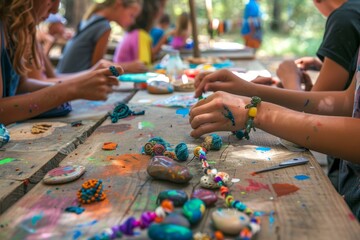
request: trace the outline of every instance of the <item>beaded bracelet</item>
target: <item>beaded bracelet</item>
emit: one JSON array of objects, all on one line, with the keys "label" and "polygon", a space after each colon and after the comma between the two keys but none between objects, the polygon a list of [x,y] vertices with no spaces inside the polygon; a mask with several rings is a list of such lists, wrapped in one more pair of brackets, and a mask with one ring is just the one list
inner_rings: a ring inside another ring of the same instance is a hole
[{"label": "beaded bracelet", "polygon": [[249,109],[248,114],[248,118],[245,125],[245,129],[243,131],[239,130],[240,131],[235,131],[234,133],[239,140],[240,138],[240,140],[245,137],[248,141],[250,139],[249,134],[252,128],[255,132],[256,130],[254,126],[254,118],[256,117],[257,113],[257,105],[261,103],[261,98],[256,96],[254,96],[251,98],[251,102],[245,106],[245,109]]}]

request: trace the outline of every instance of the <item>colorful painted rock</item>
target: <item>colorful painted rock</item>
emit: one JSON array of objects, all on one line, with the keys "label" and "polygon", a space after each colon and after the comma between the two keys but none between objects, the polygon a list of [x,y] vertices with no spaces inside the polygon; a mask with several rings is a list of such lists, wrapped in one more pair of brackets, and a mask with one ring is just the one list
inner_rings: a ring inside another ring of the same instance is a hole
[{"label": "colorful painted rock", "polygon": [[67,166],[66,166],[55,168],[49,171],[44,177],[43,182],[46,184],[58,184],[70,182],[75,180],[81,176],[85,172],[85,168],[84,166],[74,165],[69,165]]},{"label": "colorful painted rock", "polygon": [[192,178],[193,177],[188,168],[177,163],[173,160],[170,158],[163,156],[154,156],[150,161],[150,162],[147,168],[147,171],[150,176],[156,179],[166,180],[169,181],[177,183],[188,183]]},{"label": "colorful painted rock", "polygon": [[250,220],[248,216],[244,213],[232,208],[228,209],[224,208],[218,208],[212,213],[211,217],[215,228],[221,231],[226,234],[230,234],[232,235],[239,234],[241,230],[242,229],[249,224]]},{"label": "colorful painted rock", "polygon": [[192,193],[191,198],[196,198],[200,199],[204,202],[207,207],[212,205],[216,203],[217,199],[217,195],[212,191],[204,189],[197,189]]},{"label": "colorful painted rock", "polygon": [[185,218],[182,214],[178,214],[174,212],[166,216],[162,223],[165,224],[170,224],[179,225],[188,228],[190,227],[190,224],[187,218]]},{"label": "colorful painted rock", "polygon": [[157,204],[160,205],[160,204],[163,200],[167,199],[172,201],[174,206],[176,207],[183,206],[184,204],[188,199],[187,193],[181,190],[166,190],[161,192],[160,192],[157,199]]},{"label": "colorful painted rock", "polygon": [[152,81],[147,84],[147,90],[149,93],[156,94],[165,94],[174,92],[174,89],[173,85],[167,82],[163,81]]},{"label": "colorful painted rock", "polygon": [[188,219],[191,224],[195,224],[199,222],[202,218],[206,208],[204,203],[202,200],[195,198],[186,202],[183,207],[183,215]]},{"label": "colorful painted rock", "polygon": [[171,240],[175,239],[180,240],[192,240],[193,236],[192,231],[188,228],[179,225],[169,224],[153,224],[149,227],[148,231],[148,235],[150,239],[155,240]]}]

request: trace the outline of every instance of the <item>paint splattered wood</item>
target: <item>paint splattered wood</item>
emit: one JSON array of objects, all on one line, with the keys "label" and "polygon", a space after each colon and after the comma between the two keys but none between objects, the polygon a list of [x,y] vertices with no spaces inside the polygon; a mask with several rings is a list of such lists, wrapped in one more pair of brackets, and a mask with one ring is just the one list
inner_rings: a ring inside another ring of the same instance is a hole
[{"label": "paint splattered wood", "polygon": [[133,87],[133,83],[122,83],[119,87],[114,89],[114,93],[110,94],[106,101],[100,101],[78,100],[71,102],[73,110],[68,116],[64,117],[67,121],[71,119],[72,121],[88,119],[99,120],[104,119],[107,113],[112,111],[115,105],[120,102],[128,102],[136,92]]},{"label": "paint splattered wood", "polygon": [[[139,217],[144,210],[155,210],[157,193],[167,189],[176,189],[183,190],[189,194],[198,187],[198,182],[202,174],[198,161],[185,162],[195,177],[186,186],[152,179],[145,173],[149,157],[139,154],[141,148],[148,139],[159,135],[174,146],[181,141],[186,142],[191,151],[203,141],[189,137],[190,128],[187,117],[177,113],[177,109],[167,108],[159,108],[142,104],[135,104],[136,99],[148,98],[143,90],[128,107],[134,110],[146,110],[145,116],[127,117],[114,124],[107,120],[81,145],[66,157],[61,164],[78,164],[86,166],[87,172],[78,180],[67,184],[56,186],[37,185],[23,198],[0,217],[0,224],[7,223],[0,233],[0,237],[13,238],[38,237],[45,233],[54,238],[86,238],[105,229],[121,222],[128,216]],[[230,188],[235,198],[244,202],[252,208],[264,212],[262,219],[262,229],[257,239],[301,239],[305,236],[310,239],[357,239],[360,225],[351,217],[349,208],[335,191],[315,160],[309,152],[297,153],[290,152],[278,143],[277,138],[258,130],[251,133],[251,141],[240,141],[228,133],[219,133],[223,138],[224,143],[221,151],[210,151],[208,155],[209,163],[221,171],[226,171],[236,180]],[[98,178],[103,180],[105,191],[108,197],[105,201],[85,206],[85,213],[78,215],[62,212],[65,207],[76,204],[75,195],[84,181],[92,178]],[[277,163],[300,155],[310,159],[310,164],[260,174],[253,176],[251,172]],[[219,200],[214,207],[207,210],[203,220],[195,227],[193,231],[211,232],[210,213],[217,207],[222,207],[223,201]],[[294,188],[281,196],[277,195],[279,184],[294,185],[299,189],[293,192]],[[112,151],[102,151],[103,142],[118,142],[118,147]],[[300,181],[294,176],[305,175],[310,178]],[[140,239],[146,236],[145,230],[135,239]]]}]

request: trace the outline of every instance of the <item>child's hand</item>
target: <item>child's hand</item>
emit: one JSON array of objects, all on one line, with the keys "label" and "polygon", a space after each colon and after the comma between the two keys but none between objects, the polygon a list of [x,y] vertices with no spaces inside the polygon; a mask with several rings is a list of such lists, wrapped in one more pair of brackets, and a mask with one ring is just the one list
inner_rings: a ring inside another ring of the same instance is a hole
[{"label": "child's hand", "polygon": [[[112,90],[113,86],[118,86],[119,82],[117,78],[113,76],[112,72],[108,68],[104,68],[90,72],[85,76],[72,81],[68,81],[65,83],[73,84],[69,88],[74,90],[75,98],[73,99],[81,98],[79,99],[96,100],[106,100],[109,93],[112,93],[113,89]],[[121,67],[116,67],[117,71],[120,73],[123,71]]]},{"label": "child's hand", "polygon": [[190,117],[189,121],[193,130],[190,134],[193,137],[197,138],[205,134],[218,131],[236,131],[244,128],[247,117],[247,109],[245,109],[245,105],[250,102],[249,98],[238,96],[232,94],[219,91],[200,101],[191,109],[190,113]]},{"label": "child's hand", "polygon": [[244,94],[244,90],[250,83],[238,77],[229,70],[222,69],[212,73],[208,72],[200,73],[195,79],[194,85],[196,89],[195,90],[195,97],[200,97],[204,92],[209,91],[223,91],[236,94]]}]

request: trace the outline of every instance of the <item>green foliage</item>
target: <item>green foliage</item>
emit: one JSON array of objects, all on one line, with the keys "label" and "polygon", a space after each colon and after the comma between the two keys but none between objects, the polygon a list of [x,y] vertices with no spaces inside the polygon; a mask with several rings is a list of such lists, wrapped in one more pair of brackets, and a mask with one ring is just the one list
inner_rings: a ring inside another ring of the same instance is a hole
[{"label": "green foliage", "polygon": [[[271,22],[274,18],[273,14],[274,0],[270,1],[259,0],[260,5],[263,12],[264,28],[264,42],[260,50],[262,54],[270,56],[287,55],[295,55],[299,56],[306,55],[314,55],[322,40],[323,33],[326,19],[322,16],[314,6],[313,1],[307,0],[279,0],[280,24],[281,27],[279,32],[273,32],[270,28]],[[213,18],[217,18],[223,20],[230,19],[235,23],[232,32],[220,37],[233,41],[242,42],[239,25],[241,21],[244,8],[247,0],[212,0],[213,12]],[[196,5],[199,34],[206,34],[206,30],[207,14],[205,8],[205,0],[194,0]],[[177,15],[183,11],[189,11],[188,0],[168,0],[167,12],[171,14],[174,24]]]}]

